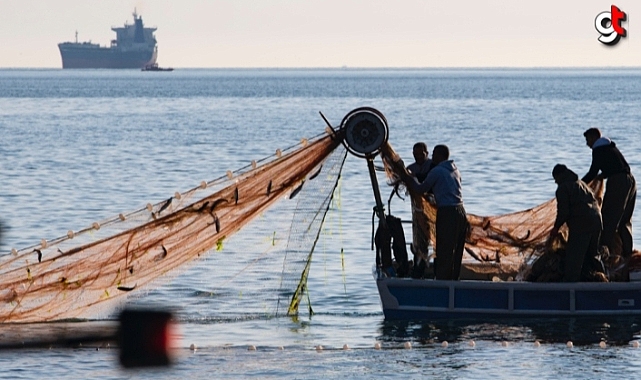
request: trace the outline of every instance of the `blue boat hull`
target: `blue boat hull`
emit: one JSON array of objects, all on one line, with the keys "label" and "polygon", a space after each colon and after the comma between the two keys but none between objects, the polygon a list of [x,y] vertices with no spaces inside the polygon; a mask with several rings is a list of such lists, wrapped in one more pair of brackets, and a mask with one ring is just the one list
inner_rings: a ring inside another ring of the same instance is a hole
[{"label": "blue boat hull", "polygon": [[377,284],[385,318],[392,320],[420,319],[491,318],[507,317],[512,318],[568,317],[627,316],[641,316],[641,282],[595,283],[540,283],[514,282],[422,280],[400,278],[377,278]]}]

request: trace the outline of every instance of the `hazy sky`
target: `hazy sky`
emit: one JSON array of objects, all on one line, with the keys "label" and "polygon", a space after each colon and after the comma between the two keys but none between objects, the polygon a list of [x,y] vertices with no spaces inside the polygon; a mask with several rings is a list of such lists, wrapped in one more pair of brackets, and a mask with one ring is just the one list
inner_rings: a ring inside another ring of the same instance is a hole
[{"label": "hazy sky", "polygon": [[271,0],[0,0],[0,68],[21,67],[62,67],[57,43],[73,40],[77,30],[79,40],[107,45],[115,36],[110,27],[134,22],[131,14],[135,7],[147,26],[156,26],[160,65],[178,67],[523,67],[641,66],[641,21],[641,0],[619,0],[613,3],[628,14],[628,21],[623,24],[629,33],[615,47],[608,47],[598,42],[594,21],[598,13],[609,10],[613,0]]}]

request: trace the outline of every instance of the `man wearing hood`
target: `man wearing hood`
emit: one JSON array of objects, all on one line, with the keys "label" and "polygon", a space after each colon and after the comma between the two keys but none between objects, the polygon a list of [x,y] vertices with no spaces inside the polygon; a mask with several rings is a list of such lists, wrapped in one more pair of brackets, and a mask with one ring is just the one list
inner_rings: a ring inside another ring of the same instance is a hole
[{"label": "man wearing hood", "polygon": [[553,238],[557,235],[559,229],[563,224],[567,224],[569,233],[566,250],[563,282],[577,282],[588,277],[590,271],[598,268],[593,268],[593,263],[598,262],[598,246],[602,225],[602,221],[598,203],[591,189],[584,182],[579,180],[577,175],[563,164],[557,164],[553,169],[552,174],[558,186],[556,191],[557,209],[557,214],[555,222],[550,234]]},{"label": "man wearing hood", "polygon": [[635,180],[631,173],[629,165],[614,143],[608,137],[602,137],[599,128],[590,128],[584,132],[586,143],[592,150],[592,163],[588,172],[581,180],[587,184],[597,177],[600,171],[603,178],[607,179],[605,193],[601,211],[603,219],[603,227],[600,244],[607,246],[610,252],[614,254],[614,238],[616,234],[621,238],[622,246],[621,254],[625,257],[630,257],[633,249],[633,243],[631,219],[635,205],[637,192]]},{"label": "man wearing hood", "polygon": [[460,173],[453,161],[449,159],[449,148],[444,145],[438,145],[434,147],[432,158],[433,167],[423,182],[419,183],[415,178],[406,173],[403,177],[404,182],[414,191],[420,193],[433,192],[437,208],[436,225],[435,270],[436,280],[459,280],[461,264],[468,224],[467,217],[463,204]]}]

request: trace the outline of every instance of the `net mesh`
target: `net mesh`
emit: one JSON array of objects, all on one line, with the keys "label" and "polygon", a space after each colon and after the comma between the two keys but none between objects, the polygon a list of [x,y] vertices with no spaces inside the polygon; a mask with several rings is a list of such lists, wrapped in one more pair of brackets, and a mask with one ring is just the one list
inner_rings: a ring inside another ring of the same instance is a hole
[{"label": "net mesh", "polygon": [[[186,264],[200,258],[210,251],[224,256],[224,246],[231,236],[253,220],[262,215],[273,205],[287,196],[298,198],[299,213],[292,226],[307,223],[305,230],[292,233],[288,254],[293,257],[283,269],[281,255],[278,259],[281,267],[269,282],[260,277],[261,286],[245,289],[247,297],[254,289],[263,300],[259,303],[264,312],[273,312],[279,297],[291,298],[303,277],[311,255],[308,242],[316,239],[345,158],[345,149],[336,149],[341,142],[332,135],[328,134],[308,140],[303,139],[300,144],[245,168],[209,182],[203,182],[197,187],[136,211],[122,214],[50,241],[43,240],[37,245],[12,252],[0,260],[0,322],[34,322],[78,318],[93,318],[111,311],[129,296],[150,288],[158,278],[173,275]],[[263,268],[271,250],[256,249],[242,257],[226,257],[234,264],[220,268],[230,275],[214,289],[207,288],[208,296],[232,294],[232,299],[242,297],[228,285],[253,268]],[[282,242],[281,231],[267,223],[273,247]],[[280,289],[273,300],[265,300],[265,287]]]}]

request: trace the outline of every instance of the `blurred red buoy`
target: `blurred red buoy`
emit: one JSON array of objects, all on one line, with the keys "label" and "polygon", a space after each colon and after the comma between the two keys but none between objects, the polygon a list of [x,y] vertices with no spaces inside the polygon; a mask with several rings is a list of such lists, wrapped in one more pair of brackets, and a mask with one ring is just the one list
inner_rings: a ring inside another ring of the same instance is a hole
[{"label": "blurred red buoy", "polygon": [[120,315],[120,328],[118,334],[118,341],[120,349],[120,362],[123,367],[130,368],[160,366],[167,366],[171,364],[171,357],[170,353],[171,343],[171,323],[172,313],[164,311],[138,310],[124,310]]}]

